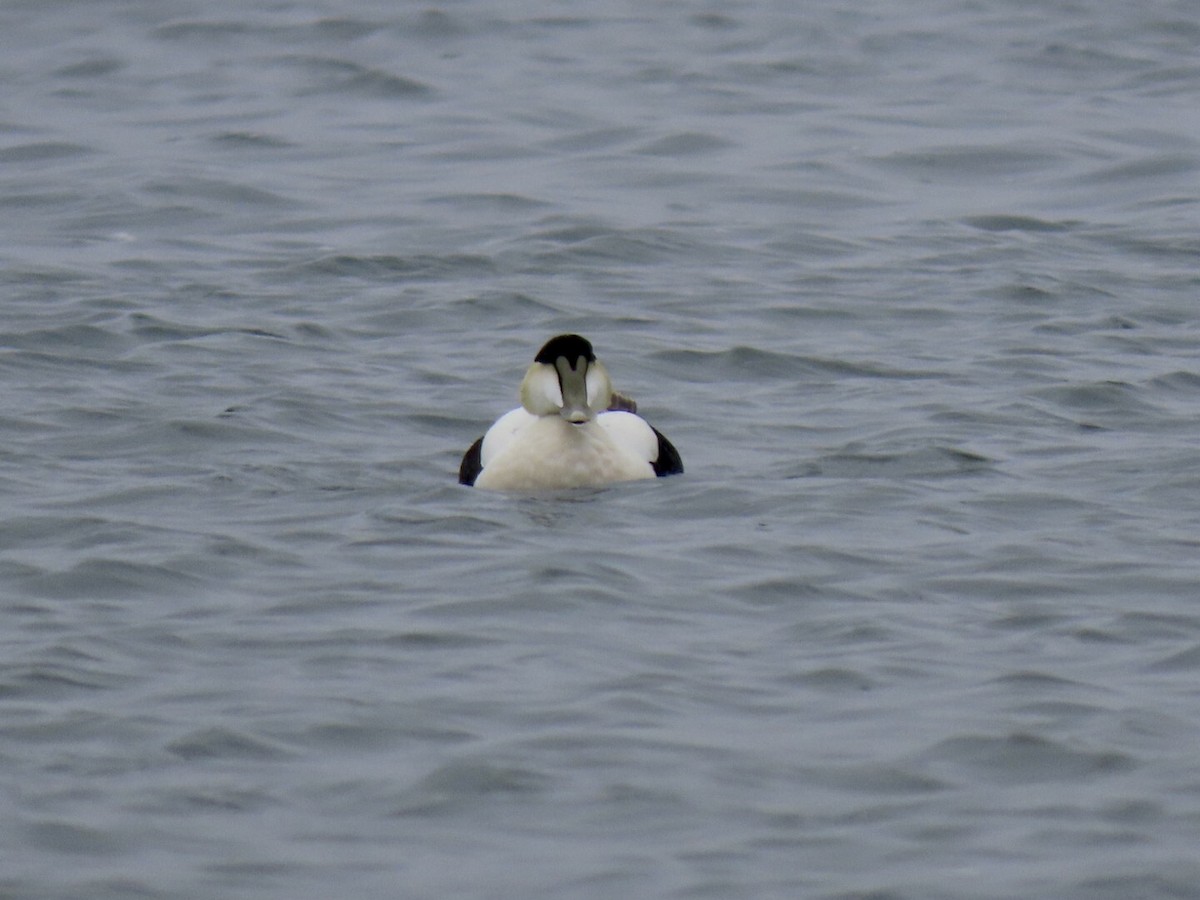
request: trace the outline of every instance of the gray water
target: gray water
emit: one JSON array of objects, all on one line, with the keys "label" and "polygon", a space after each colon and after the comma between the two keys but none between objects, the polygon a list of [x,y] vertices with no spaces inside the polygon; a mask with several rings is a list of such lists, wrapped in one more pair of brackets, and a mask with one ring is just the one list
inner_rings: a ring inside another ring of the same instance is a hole
[{"label": "gray water", "polygon": [[[1200,898],[1200,66],[1200,13],[1192,1],[514,2],[7,0],[0,8],[0,890],[3,898],[863,898]],[[621,388],[682,451],[686,476],[555,496],[505,497],[456,485],[459,455],[514,399],[523,369],[545,338],[569,330],[589,336]]]}]

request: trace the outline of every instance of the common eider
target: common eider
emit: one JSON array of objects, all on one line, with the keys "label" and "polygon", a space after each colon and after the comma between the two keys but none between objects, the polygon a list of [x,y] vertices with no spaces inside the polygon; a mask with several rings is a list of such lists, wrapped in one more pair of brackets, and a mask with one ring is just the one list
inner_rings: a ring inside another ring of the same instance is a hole
[{"label": "common eider", "polygon": [[636,414],[636,403],[613,391],[607,370],[596,357],[590,342],[575,333],[554,337],[541,348],[519,387],[521,405],[500,417],[465,453],[459,471],[459,483],[485,489],[512,491],[573,488],[672,475],[684,472],[680,455],[670,441]]}]

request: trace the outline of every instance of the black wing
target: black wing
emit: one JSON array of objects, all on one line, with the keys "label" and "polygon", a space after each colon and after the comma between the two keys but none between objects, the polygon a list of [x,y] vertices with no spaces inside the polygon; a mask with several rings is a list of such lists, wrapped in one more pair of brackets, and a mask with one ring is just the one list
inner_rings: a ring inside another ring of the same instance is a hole
[{"label": "black wing", "polygon": [[469,447],[465,454],[460,465],[459,476],[459,484],[473,486],[482,468],[481,460],[482,436]]},{"label": "black wing", "polygon": [[656,476],[662,477],[684,473],[684,468],[681,458],[677,450],[666,437],[651,426],[658,440],[658,456],[652,464]]}]

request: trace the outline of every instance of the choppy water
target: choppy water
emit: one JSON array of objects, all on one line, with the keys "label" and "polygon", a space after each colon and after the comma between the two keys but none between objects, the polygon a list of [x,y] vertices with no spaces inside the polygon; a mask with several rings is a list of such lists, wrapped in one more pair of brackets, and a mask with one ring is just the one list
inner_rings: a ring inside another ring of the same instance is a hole
[{"label": "choppy water", "polygon": [[[1200,16],[1192,2],[604,3],[193,2],[186,0],[13,1],[0,6],[0,896],[15,898],[913,898],[1144,898],[1200,896],[1200,314]],[[622,388],[683,452],[685,477],[549,498],[492,496],[455,485],[459,454],[511,402],[524,365],[545,337],[569,329],[589,335]]]}]

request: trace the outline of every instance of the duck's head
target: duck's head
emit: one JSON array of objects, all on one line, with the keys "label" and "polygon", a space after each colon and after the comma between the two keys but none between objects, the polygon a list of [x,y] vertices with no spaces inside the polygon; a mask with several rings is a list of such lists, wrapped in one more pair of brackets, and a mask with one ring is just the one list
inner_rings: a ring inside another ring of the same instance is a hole
[{"label": "duck's head", "polygon": [[552,338],[539,351],[523,380],[520,393],[522,405],[527,411],[536,416],[558,415],[568,422],[579,425],[592,420],[599,413],[608,408],[613,393],[607,370],[596,358],[591,344],[579,335],[567,334]]}]

